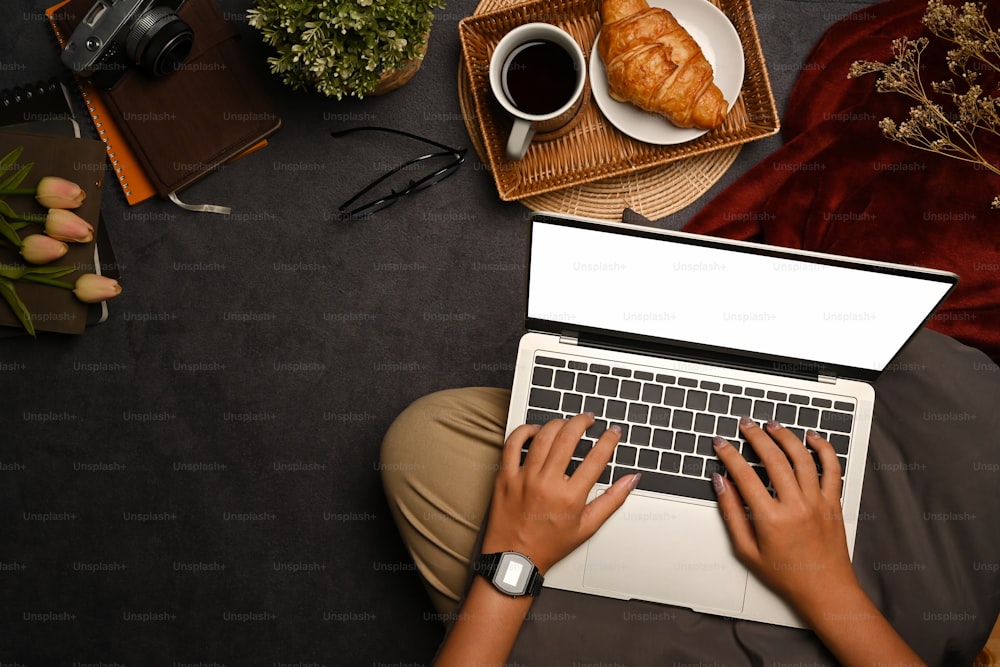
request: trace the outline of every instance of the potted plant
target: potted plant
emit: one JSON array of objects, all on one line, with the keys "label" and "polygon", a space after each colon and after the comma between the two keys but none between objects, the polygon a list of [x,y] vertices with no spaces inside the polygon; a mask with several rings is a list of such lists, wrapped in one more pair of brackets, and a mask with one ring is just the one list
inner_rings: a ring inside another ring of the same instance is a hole
[{"label": "potted plant", "polygon": [[276,48],[277,54],[268,58],[271,71],[281,76],[283,82],[295,89],[314,90],[339,100],[347,95],[359,98],[392,90],[409,80],[418,69],[426,49],[434,9],[444,7],[442,0],[256,0],[256,7],[248,10],[249,24],[261,32],[264,42]]}]

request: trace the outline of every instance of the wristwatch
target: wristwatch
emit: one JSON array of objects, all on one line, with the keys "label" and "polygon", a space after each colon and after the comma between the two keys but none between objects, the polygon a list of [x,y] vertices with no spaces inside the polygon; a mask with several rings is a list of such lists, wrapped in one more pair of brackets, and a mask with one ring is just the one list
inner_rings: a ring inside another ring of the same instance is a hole
[{"label": "wristwatch", "polygon": [[509,551],[487,554],[482,554],[476,559],[473,567],[474,573],[482,576],[501,592],[512,597],[520,597],[526,595],[537,596],[541,589],[543,581],[543,577],[529,558],[520,552]]}]

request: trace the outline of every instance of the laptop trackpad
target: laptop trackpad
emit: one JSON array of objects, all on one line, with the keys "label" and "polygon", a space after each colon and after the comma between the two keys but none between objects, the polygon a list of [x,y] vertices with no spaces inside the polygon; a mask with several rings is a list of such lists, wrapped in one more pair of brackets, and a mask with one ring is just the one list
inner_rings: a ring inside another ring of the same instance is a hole
[{"label": "laptop trackpad", "polygon": [[652,498],[634,492],[589,542],[583,586],[638,599],[688,607],[699,611],[738,612],[742,610],[748,574],[732,553],[730,541],[717,507]]}]

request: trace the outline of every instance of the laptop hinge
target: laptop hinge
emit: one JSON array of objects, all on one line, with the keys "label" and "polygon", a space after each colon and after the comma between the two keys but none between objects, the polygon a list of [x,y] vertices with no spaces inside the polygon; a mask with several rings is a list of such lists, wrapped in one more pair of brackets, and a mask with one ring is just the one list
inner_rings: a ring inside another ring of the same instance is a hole
[{"label": "laptop hinge", "polygon": [[579,341],[578,334],[574,332],[570,332],[562,332],[559,339],[560,343],[577,346]]},{"label": "laptop hinge", "polygon": [[826,384],[835,384],[838,379],[834,376],[819,374],[817,378],[819,382]]}]

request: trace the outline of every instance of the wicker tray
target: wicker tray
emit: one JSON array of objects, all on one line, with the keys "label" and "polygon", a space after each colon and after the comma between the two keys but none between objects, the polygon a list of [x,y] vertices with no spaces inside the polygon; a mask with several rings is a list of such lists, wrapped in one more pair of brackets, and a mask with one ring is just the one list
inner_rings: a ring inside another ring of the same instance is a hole
[{"label": "wicker tray", "polygon": [[[660,217],[687,204],[714,184],[734,160],[742,144],[777,133],[779,122],[749,0],[713,0],[734,24],[743,46],[746,68],[742,91],[722,127],[689,143],[659,147],[632,139],[607,122],[593,101],[581,110],[579,120],[569,132],[549,141],[533,143],[523,160],[509,160],[503,152],[510,122],[491,95],[488,81],[489,59],[496,44],[511,27],[536,20],[557,24],[575,37],[587,55],[601,27],[596,0],[536,0],[520,3],[504,0],[484,0],[474,15],[458,23],[464,59],[459,71],[459,89],[466,124],[481,157],[491,169],[501,200],[520,200],[533,207],[619,219],[625,205],[648,217]],[[657,203],[651,208],[641,204],[650,194]],[[620,193],[616,201],[608,201],[608,193]],[[576,187],[601,182],[595,187]]]}]

